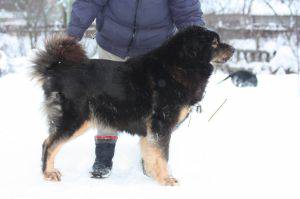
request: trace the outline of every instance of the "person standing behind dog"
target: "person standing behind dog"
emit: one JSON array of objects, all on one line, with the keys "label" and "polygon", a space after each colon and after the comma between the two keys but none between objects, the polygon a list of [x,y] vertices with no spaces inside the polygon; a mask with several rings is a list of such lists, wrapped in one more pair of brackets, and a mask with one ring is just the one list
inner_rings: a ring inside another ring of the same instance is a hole
[{"label": "person standing behind dog", "polygon": [[[69,36],[74,37],[81,40],[85,32],[96,18],[96,30],[97,28],[96,40],[100,48],[100,59],[106,59],[116,61],[124,61],[128,58],[144,54],[159,46],[176,32],[176,31],[192,25],[205,26],[202,16],[201,6],[199,0],[75,0],[72,7],[71,17],[67,32]],[[116,141],[118,137],[118,133],[105,128],[99,129],[95,139],[96,147],[95,152],[96,156],[91,173],[93,178],[104,178],[110,176],[112,165],[112,159],[114,155]]]}]

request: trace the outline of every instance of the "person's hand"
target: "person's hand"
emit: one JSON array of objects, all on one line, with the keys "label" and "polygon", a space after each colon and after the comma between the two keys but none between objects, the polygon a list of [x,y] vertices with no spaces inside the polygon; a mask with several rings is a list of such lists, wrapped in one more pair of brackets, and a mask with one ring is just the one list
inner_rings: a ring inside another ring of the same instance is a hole
[{"label": "person's hand", "polygon": [[68,35],[67,36],[70,40],[74,40],[75,42],[79,42],[80,40],[80,39],[74,36]]}]

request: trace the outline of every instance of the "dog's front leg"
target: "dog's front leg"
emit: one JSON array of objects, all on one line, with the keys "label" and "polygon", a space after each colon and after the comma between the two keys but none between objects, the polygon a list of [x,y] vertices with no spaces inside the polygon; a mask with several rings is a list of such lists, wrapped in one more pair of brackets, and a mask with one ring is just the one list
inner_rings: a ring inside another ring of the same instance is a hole
[{"label": "dog's front leg", "polygon": [[140,142],[141,144],[141,150],[143,161],[143,163],[144,169],[147,175],[153,178],[158,182],[163,185],[167,185],[171,186],[178,185],[178,181],[170,175],[168,168],[168,162],[169,146],[170,138],[171,134],[169,133],[162,135],[156,134],[151,131],[148,131],[146,137],[142,137]]}]

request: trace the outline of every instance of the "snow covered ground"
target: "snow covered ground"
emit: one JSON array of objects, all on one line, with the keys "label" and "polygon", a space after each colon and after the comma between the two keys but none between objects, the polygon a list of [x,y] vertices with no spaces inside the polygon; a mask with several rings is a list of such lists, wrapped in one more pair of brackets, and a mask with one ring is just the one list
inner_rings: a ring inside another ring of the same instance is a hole
[{"label": "snow covered ground", "polygon": [[[18,73],[8,74],[0,79],[0,198],[5,199],[14,198],[18,199],[53,198],[171,198],[193,198],[268,199],[281,198],[300,199],[300,133],[299,123],[300,113],[300,99],[297,86],[297,76],[293,75],[273,76],[263,75],[259,76],[259,86],[255,88],[235,88],[229,80],[220,85],[216,84],[225,76],[221,74],[217,74],[212,77],[203,102],[203,114],[195,113],[173,134],[170,151],[170,165],[174,176],[180,180],[180,187],[162,187],[151,179],[143,175],[140,164],[140,154],[138,142],[138,138],[123,134],[119,138],[116,150],[112,175],[108,178],[103,180],[97,180],[89,178],[89,173],[94,157],[94,130],[71,142],[64,147],[57,157],[56,166],[63,174],[62,181],[57,183],[44,181],[40,170],[41,162],[41,145],[47,134],[46,122],[41,110],[41,105],[43,98],[42,90],[37,84],[29,79],[23,70]],[[227,102],[209,123],[209,118],[222,103],[225,98]]]}]

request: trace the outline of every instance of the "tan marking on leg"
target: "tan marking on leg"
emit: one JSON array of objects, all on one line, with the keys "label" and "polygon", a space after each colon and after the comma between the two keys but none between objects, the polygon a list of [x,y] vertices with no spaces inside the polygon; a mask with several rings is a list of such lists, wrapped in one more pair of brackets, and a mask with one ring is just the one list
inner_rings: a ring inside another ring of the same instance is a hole
[{"label": "tan marking on leg", "polygon": [[82,126],[73,134],[69,140],[74,139],[84,134],[90,127],[90,123],[87,121],[85,122],[84,122]]},{"label": "tan marking on leg", "polygon": [[54,168],[54,161],[57,154],[61,148],[62,146],[65,142],[63,141],[60,142],[55,144],[50,148],[48,150],[48,156],[46,164],[46,168],[44,172],[44,178],[45,180],[54,181],[60,181],[61,179],[61,174],[58,170]]},{"label": "tan marking on leg", "polygon": [[[46,164],[46,168],[44,172],[44,177],[46,180],[55,181],[60,181],[61,179],[61,174],[58,170],[54,168],[54,161],[56,156],[64,144],[72,139],[74,139],[83,134],[89,127],[90,126],[88,122],[85,122],[70,138],[61,140],[56,143],[53,144],[48,150],[48,156]],[[48,138],[45,142],[46,144],[49,143],[49,139]]]},{"label": "tan marking on leg", "polygon": [[188,115],[190,112],[190,107],[188,106],[183,106],[180,111],[178,118],[178,122],[176,123],[181,123]]},{"label": "tan marking on leg", "polygon": [[178,185],[178,181],[174,178],[169,175],[167,160],[165,158],[159,146],[155,142],[152,135],[151,137],[147,136],[148,137],[142,137],[140,141],[141,147],[141,151],[142,157],[144,161],[144,167],[147,174],[153,178],[158,182],[163,185],[167,185],[171,186]]}]

